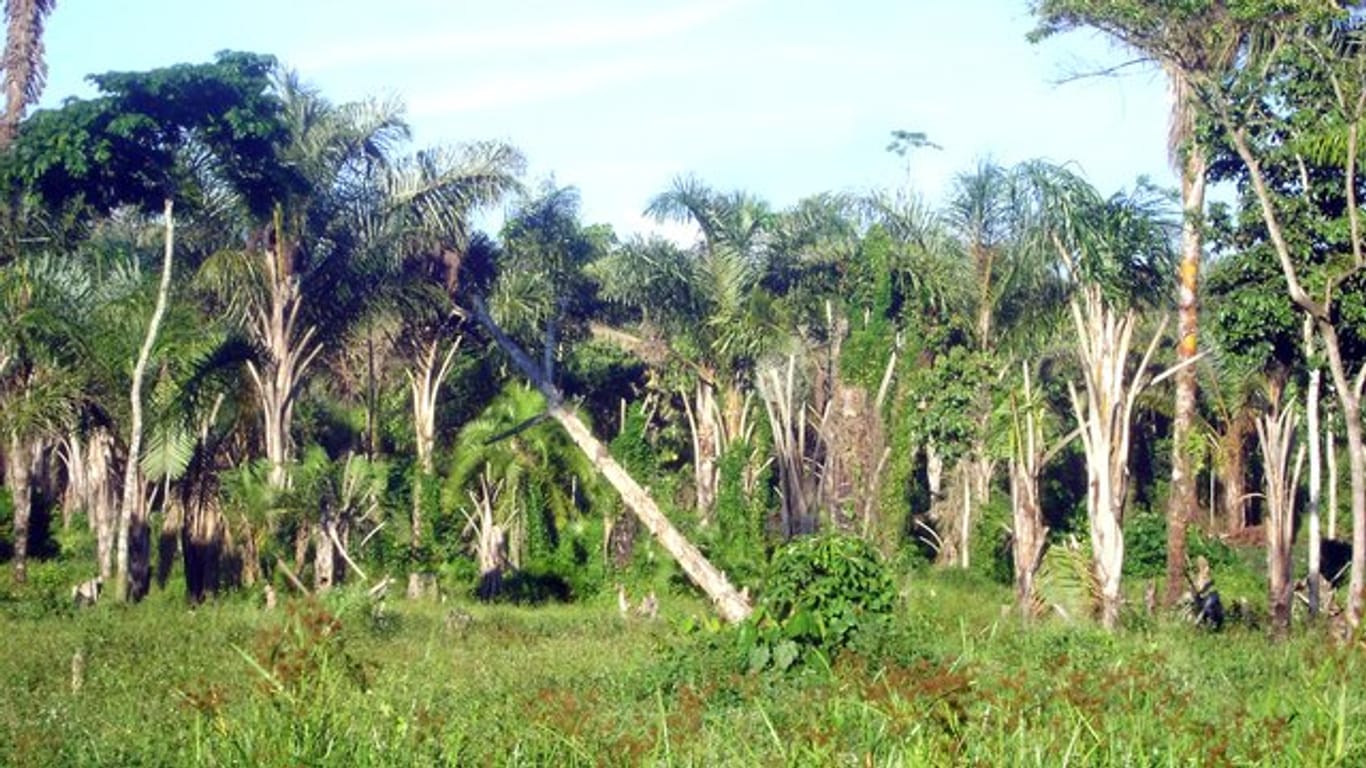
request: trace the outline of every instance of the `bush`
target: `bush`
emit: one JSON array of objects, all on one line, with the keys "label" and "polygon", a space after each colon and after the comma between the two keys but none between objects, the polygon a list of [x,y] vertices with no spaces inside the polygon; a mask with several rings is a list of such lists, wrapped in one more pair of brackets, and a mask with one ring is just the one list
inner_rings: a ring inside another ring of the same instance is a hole
[{"label": "bush", "polygon": [[896,590],[890,573],[873,548],[864,540],[835,533],[797,539],[777,551],[770,566],[763,602],[752,620],[741,632],[741,646],[748,654],[751,669],[771,667],[784,671],[812,652],[827,660],[852,643],[860,630],[882,623],[891,613],[896,600]]}]

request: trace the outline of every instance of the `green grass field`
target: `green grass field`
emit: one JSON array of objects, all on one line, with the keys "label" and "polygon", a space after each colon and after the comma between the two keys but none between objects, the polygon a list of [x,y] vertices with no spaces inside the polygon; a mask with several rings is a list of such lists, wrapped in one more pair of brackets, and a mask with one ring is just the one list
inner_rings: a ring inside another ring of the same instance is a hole
[{"label": "green grass field", "polygon": [[[1002,588],[964,575],[929,574],[910,576],[893,625],[864,637],[831,664],[812,662],[786,674],[748,672],[734,632],[703,628],[704,606],[691,598],[665,595],[659,620],[622,619],[607,598],[590,605],[527,607],[372,602],[357,590],[266,612],[245,596],[191,610],[165,592],[134,608],[105,604],[78,612],[25,593],[0,604],[0,764],[9,765],[1068,765],[1366,765],[1362,646],[1339,647],[1312,632],[1273,645],[1260,630],[1235,627],[1215,636],[1178,623],[1139,619],[1113,638],[1090,627],[1048,623],[1025,632],[1001,612],[1010,595]],[[73,691],[73,655],[84,668]]]}]

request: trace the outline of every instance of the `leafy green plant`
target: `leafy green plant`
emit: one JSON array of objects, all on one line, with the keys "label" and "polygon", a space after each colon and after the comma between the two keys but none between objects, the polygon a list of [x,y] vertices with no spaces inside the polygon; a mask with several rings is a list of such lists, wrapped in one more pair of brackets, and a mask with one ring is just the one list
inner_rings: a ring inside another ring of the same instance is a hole
[{"label": "leafy green plant", "polygon": [[777,551],[772,561],[763,601],[754,618],[741,630],[741,646],[747,653],[751,669],[773,668],[784,672],[805,657],[815,655],[826,660],[851,644],[859,630],[887,619],[896,603],[896,590],[889,572],[874,549],[864,540],[840,534],[826,534],[797,539]]}]

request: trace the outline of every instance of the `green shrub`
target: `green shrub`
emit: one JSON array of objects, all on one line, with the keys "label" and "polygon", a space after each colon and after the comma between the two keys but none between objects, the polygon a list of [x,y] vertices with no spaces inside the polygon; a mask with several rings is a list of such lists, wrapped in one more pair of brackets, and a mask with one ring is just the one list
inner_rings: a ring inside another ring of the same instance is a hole
[{"label": "green shrub", "polygon": [[784,671],[812,652],[827,660],[851,644],[860,630],[884,621],[891,614],[897,597],[892,577],[874,549],[865,540],[838,534],[827,534],[797,539],[777,551],[770,566],[763,602],[750,623],[741,632],[741,646],[748,653],[751,669],[773,668]]}]

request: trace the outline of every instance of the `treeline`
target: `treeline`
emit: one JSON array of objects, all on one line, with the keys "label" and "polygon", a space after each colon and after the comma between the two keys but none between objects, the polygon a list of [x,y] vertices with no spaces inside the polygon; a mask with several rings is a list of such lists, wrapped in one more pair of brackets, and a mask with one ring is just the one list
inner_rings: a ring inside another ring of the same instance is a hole
[{"label": "treeline", "polygon": [[[1363,252],[1357,134],[1366,110],[1366,58],[1354,16],[1312,3],[1036,3],[1040,37],[1081,25],[1099,28],[1157,61],[1174,83],[1173,149],[1182,188],[1099,192],[1070,168],[1038,161],[1007,167],[986,163],[961,174],[938,207],[905,191],[811,196],[786,209],[683,175],[645,205],[649,216],[693,225],[695,243],[630,237],[582,221],[575,189],[528,182],[518,150],[494,141],[414,150],[398,103],[334,103],[266,56],[225,52],[210,63],[92,77],[100,95],[26,116],[0,157],[6,227],[0,257],[0,406],[8,556],[19,583],[32,556],[77,559],[130,601],[180,577],[191,600],[236,587],[310,591],[404,574],[412,596],[464,584],[486,599],[581,599],[615,580],[664,578],[675,560],[729,620],[745,617],[773,551],[793,538],[827,530],[865,539],[890,558],[985,570],[1013,583],[1023,617],[1052,611],[1036,580],[1041,570],[1073,571],[1104,625],[1115,627],[1125,598],[1125,531],[1165,531],[1165,599],[1173,604],[1189,583],[1187,541],[1260,527],[1268,559],[1268,609],[1278,629],[1289,627],[1295,532],[1306,545],[1310,602],[1358,623],[1366,558],[1366,468],[1361,437]],[[1350,587],[1342,600],[1319,562],[1321,536],[1351,538]],[[473,230],[472,216],[499,204],[509,213],[496,235]],[[1224,181],[1236,190],[1234,205],[1205,205],[1204,186]]]}]

